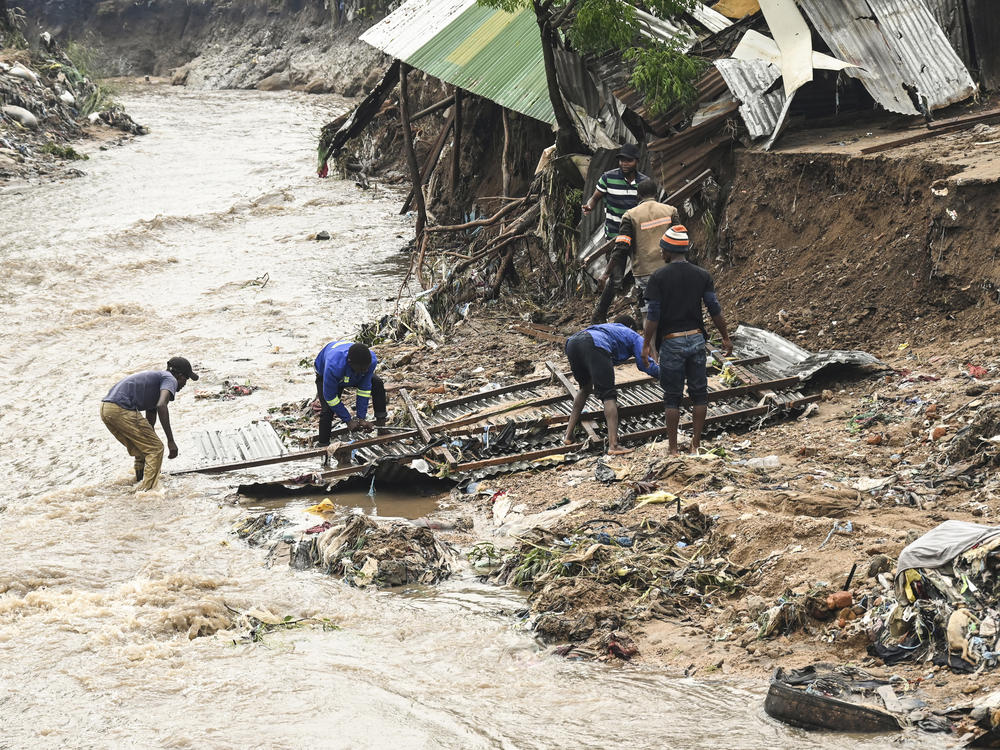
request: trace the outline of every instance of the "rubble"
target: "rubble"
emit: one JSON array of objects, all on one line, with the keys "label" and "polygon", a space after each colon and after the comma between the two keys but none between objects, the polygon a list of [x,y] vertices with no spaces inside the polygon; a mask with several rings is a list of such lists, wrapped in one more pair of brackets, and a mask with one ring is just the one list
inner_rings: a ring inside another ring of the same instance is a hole
[{"label": "rubble", "polygon": [[[293,523],[281,514],[269,512],[243,519],[233,531],[236,535],[254,546],[270,545],[267,555],[268,565],[286,558],[289,566],[297,570],[316,568],[353,586],[383,588],[417,584],[430,585],[450,577],[453,571],[454,550],[437,536],[426,521],[422,525],[395,521],[377,521],[365,515],[355,514],[339,520],[324,522],[303,530],[287,529]],[[322,504],[317,507],[320,513],[325,509]]]},{"label": "rubble", "polygon": [[107,88],[81,71],[60,47],[51,40],[34,51],[30,50],[19,34],[13,34],[14,48],[0,48],[0,181],[37,175],[75,175],[80,171],[66,166],[65,162],[83,159],[69,144],[86,136],[95,125],[113,128],[132,135],[142,135],[148,130],[133,121],[120,105],[113,101]]}]

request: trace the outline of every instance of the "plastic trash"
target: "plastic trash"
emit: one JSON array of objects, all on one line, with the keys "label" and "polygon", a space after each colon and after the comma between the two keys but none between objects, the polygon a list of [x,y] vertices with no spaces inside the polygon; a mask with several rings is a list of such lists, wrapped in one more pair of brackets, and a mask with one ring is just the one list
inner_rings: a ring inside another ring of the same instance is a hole
[{"label": "plastic trash", "polygon": [[679,501],[678,496],[663,490],[660,490],[652,493],[639,496],[636,499],[636,508],[640,507],[647,504],[658,504]]},{"label": "plastic trash", "polygon": [[318,514],[321,514],[334,511],[336,507],[329,498],[325,498],[323,501],[306,509],[306,512]]},{"label": "plastic trash", "polygon": [[757,469],[764,469],[779,468],[781,465],[780,459],[775,455],[771,455],[764,457],[758,457],[747,460],[746,464],[748,468]]}]

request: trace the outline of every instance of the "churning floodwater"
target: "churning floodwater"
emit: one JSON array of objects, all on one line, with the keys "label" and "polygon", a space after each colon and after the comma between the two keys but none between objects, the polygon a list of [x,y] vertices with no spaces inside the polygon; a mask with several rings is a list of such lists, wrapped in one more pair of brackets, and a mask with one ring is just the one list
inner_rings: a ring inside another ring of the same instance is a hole
[{"label": "churning floodwater", "polygon": [[[182,391],[169,411],[181,455],[164,470],[183,468],[196,451],[196,430],[247,424],[272,406],[311,395],[310,362],[322,344],[389,310],[399,284],[399,250],[413,231],[394,194],[314,177],[316,132],[345,105],[334,97],[248,92],[197,92],[159,85],[126,90],[127,110],[153,133],[107,151],[92,150],[83,178],[0,189],[0,748],[196,747],[201,748],[821,748],[897,746],[890,738],[855,740],[794,731],[765,717],[762,688],[686,679],[660,671],[571,662],[544,654],[508,614],[524,606],[520,593],[480,585],[469,573],[434,589],[382,593],[352,589],[318,573],[264,565],[264,551],[247,547],[229,533],[241,514],[225,477],[167,476],[160,491],[136,496],[130,488],[131,461],[99,421],[99,400],[116,380],[131,372],[162,367],[171,355],[187,356],[203,378]],[[214,635],[189,639],[188,632],[223,606],[263,610],[280,617],[326,619],[337,628],[310,627],[273,633],[257,644]],[[260,386],[251,396],[231,401],[194,399],[194,389],[217,390],[225,379]],[[908,746],[940,747],[935,738],[909,737]],[[308,239],[322,229],[333,235],[327,243]]]}]

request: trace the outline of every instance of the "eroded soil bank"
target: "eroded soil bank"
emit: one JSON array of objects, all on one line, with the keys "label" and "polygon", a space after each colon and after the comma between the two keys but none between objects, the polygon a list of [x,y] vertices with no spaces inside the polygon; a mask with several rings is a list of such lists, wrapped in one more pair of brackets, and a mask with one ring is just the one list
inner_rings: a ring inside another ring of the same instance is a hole
[{"label": "eroded soil bank", "polygon": [[148,75],[172,78],[174,82],[200,88],[259,88],[267,90],[297,89],[312,92],[333,92],[352,97],[377,80],[388,61],[376,50],[356,38],[384,13],[385,1],[326,3],[315,0],[222,3],[211,0],[192,2],[169,0],[141,4],[115,0],[84,0],[73,4],[50,0],[18,0],[35,29],[49,31],[59,40],[75,40],[92,47],[104,75],[127,76]]},{"label": "eroded soil bank", "polygon": [[[946,473],[980,416],[1000,404],[1000,346],[991,329],[997,313],[995,256],[998,216],[990,141],[999,129],[985,126],[938,140],[933,146],[875,158],[833,152],[817,137],[773,155],[740,153],[722,228],[722,252],[698,252],[698,261],[713,271],[728,319],[768,327],[811,349],[863,348],[882,358],[888,369],[860,379],[835,379],[812,386],[824,399],[805,418],[740,433],[714,435],[706,447],[718,455],[669,460],[661,443],[642,445],[632,455],[608,461],[615,478],[597,467],[597,457],[485,481],[481,490],[451,498],[479,516],[481,534],[452,534],[450,538],[480,558],[489,544],[508,562],[502,580],[528,589],[532,628],[565,654],[672,667],[690,674],[735,674],[764,682],[774,668],[826,661],[902,678],[936,707],[965,704],[1000,687],[1000,674],[990,668],[968,677],[921,661],[886,667],[866,651],[876,629],[875,614],[894,597],[877,576],[891,582],[895,559],[907,542],[948,518],[993,524],[999,480],[991,460],[969,475]],[[564,336],[587,325],[590,298],[548,307],[518,298],[513,288],[506,300],[473,305],[470,320],[445,334],[443,345],[430,349],[406,342],[378,346],[389,379],[404,382],[421,399],[445,399],[533,374],[521,366],[526,359],[543,375],[545,360],[563,361],[560,346],[526,337],[511,327],[524,319],[549,324]],[[570,512],[550,525],[548,534],[511,538],[498,532],[509,512],[530,516],[563,504]],[[853,613],[811,608],[810,602],[842,587],[855,563]],[[636,499],[659,490],[677,495],[684,510]],[[653,554],[642,558],[640,541],[659,535]],[[542,547],[549,551],[541,566],[526,554]]]}]

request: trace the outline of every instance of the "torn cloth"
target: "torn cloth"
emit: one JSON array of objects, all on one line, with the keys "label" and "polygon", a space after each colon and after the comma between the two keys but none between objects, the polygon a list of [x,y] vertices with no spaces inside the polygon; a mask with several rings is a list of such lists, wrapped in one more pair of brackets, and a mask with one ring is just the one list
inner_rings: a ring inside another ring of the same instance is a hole
[{"label": "torn cloth", "polygon": [[918,568],[937,568],[947,564],[963,552],[987,540],[1000,535],[1000,527],[988,526],[957,520],[950,520],[942,523],[904,548],[899,557],[897,565],[897,576],[907,570]]}]

